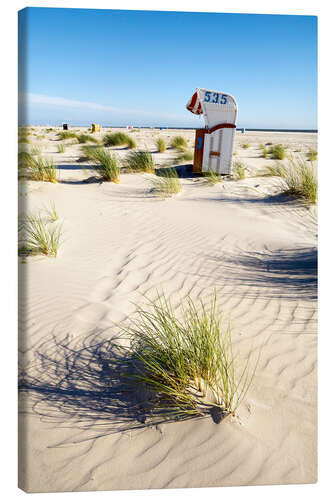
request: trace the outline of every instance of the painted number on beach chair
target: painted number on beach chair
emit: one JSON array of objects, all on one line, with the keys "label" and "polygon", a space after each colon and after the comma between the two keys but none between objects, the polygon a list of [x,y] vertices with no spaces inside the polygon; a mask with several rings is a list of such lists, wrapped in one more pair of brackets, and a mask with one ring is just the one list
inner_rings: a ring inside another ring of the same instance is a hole
[{"label": "painted number on beach chair", "polygon": [[212,93],[208,91],[205,92],[205,97],[204,102],[211,102],[215,104],[226,104],[227,102],[227,97],[225,94],[213,93],[213,98],[211,101],[211,95]]}]

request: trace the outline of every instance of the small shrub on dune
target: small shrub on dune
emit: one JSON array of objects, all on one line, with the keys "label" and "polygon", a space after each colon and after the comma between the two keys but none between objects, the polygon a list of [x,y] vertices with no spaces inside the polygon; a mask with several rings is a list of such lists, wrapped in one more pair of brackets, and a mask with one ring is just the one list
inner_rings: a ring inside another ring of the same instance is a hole
[{"label": "small shrub on dune", "polygon": [[124,334],[130,339],[131,347],[127,348],[129,358],[135,361],[136,370],[129,370],[128,379],[134,391],[140,390],[147,393],[147,413],[153,421],[160,418],[181,420],[193,417],[203,417],[211,415],[215,423],[219,423],[228,415],[234,415],[237,409],[244,399],[254,379],[261,352],[253,359],[251,350],[242,362],[233,350],[230,326],[222,324],[222,317],[217,308],[215,295],[207,307],[202,301],[197,304],[189,297],[178,316],[169,300],[162,294],[146,308],[137,307],[137,316],[129,326],[124,329]]},{"label": "small shrub on dune", "polygon": [[28,216],[22,227],[23,238],[18,242],[20,243],[19,252],[21,255],[34,254],[32,255],[41,254],[48,256],[56,257],[59,249],[61,238],[61,226],[47,225],[39,214],[38,216]]},{"label": "small shrub on dune", "polygon": [[155,167],[154,162],[152,156],[150,152],[146,150],[142,151],[131,151],[126,157],[124,163],[125,167],[134,172],[138,172],[155,173]]},{"label": "small shrub on dune", "polygon": [[271,156],[272,159],[281,160],[282,160],[285,158],[286,154],[285,148],[283,145],[279,144],[272,146],[271,147],[268,152]]},{"label": "small shrub on dune", "polygon": [[114,154],[109,153],[103,149],[98,147],[94,149],[91,149],[89,155],[89,159],[94,162],[93,168],[98,175],[99,178],[103,181],[119,183],[119,179],[120,169],[118,157]]},{"label": "small shrub on dune", "polygon": [[235,180],[240,180],[245,179],[245,165],[240,161],[236,161],[233,163],[232,170],[232,175]]},{"label": "small shrub on dune", "polygon": [[244,143],[244,145],[243,143],[241,147],[244,149],[248,149],[250,146],[250,144],[246,143]]},{"label": "small shrub on dune", "polygon": [[114,133],[106,134],[103,138],[103,143],[105,147],[111,147],[116,146],[127,145],[129,149],[133,149],[137,146],[133,138],[129,136],[129,135],[122,132],[116,132]]},{"label": "small shrub on dune", "polygon": [[158,138],[156,141],[156,145],[157,151],[161,153],[161,152],[165,152],[166,148],[166,144],[163,138]]},{"label": "small shrub on dune", "polygon": [[187,140],[182,136],[175,136],[172,140],[170,145],[172,149],[173,148],[184,151],[185,150],[187,149]]},{"label": "small shrub on dune", "polygon": [[160,197],[163,198],[169,197],[180,192],[182,187],[180,180],[176,171],[171,169],[163,169],[163,172],[161,172],[161,176],[157,176],[151,180],[152,190],[155,193]]},{"label": "small shrub on dune", "polygon": [[318,152],[316,150],[310,149],[308,153],[307,154],[307,159],[310,161],[316,161],[318,157]]},{"label": "small shrub on dune", "polygon": [[206,183],[212,185],[223,182],[223,176],[219,174],[214,172],[212,169],[208,169],[208,171],[203,173],[204,179]]}]

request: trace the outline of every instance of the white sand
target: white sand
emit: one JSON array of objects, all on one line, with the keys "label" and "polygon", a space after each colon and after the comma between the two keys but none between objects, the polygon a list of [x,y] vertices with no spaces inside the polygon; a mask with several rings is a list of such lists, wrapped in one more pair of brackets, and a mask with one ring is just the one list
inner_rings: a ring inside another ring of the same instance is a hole
[{"label": "white sand", "polygon": [[[79,182],[93,175],[92,171],[82,169],[77,161],[80,145],[69,146],[64,154],[57,153],[56,133],[48,133],[42,141],[33,136],[33,144],[42,146],[42,153],[53,158],[59,166],[59,184],[28,182],[22,190],[29,213],[36,213],[53,200],[63,224],[63,243],[57,258],[29,257],[19,267],[26,281],[21,305],[21,365],[36,364],[28,369],[47,385],[47,377],[52,377],[56,348],[61,354],[66,337],[71,347],[79,347],[94,335],[101,339],[113,338],[118,330],[114,327],[134,312],[133,302],[145,303],[143,295],[151,298],[161,289],[177,304],[190,292],[193,299],[209,301],[215,286],[220,306],[232,323],[235,348],[244,356],[253,344],[255,350],[265,343],[255,381],[240,409],[238,417],[217,425],[209,418],[184,422],[175,422],[137,430],[121,431],[115,415],[95,414],[89,406],[89,396],[75,412],[64,407],[46,392],[23,400],[27,414],[21,416],[22,467],[20,485],[27,491],[40,492],[301,483],[316,482],[316,294],[305,264],[312,265],[316,247],[316,207],[306,207],[294,199],[276,196],[281,191],[279,178],[252,176],[273,160],[260,158],[259,143],[282,143],[292,150],[316,148],[317,134],[248,132],[243,136],[237,132],[235,151],[248,167],[248,178],[208,187],[202,179],[186,178],[181,180],[183,190],[177,197],[163,201],[149,194],[149,174],[121,174],[120,184]],[[194,131],[144,130],[131,133],[140,146],[152,149],[157,136],[185,135],[194,143]],[[169,151],[153,156],[161,164],[176,154]],[[49,357],[40,367],[37,352]],[[250,149],[241,149],[241,143],[250,143]],[[121,157],[128,152],[116,151]]]}]

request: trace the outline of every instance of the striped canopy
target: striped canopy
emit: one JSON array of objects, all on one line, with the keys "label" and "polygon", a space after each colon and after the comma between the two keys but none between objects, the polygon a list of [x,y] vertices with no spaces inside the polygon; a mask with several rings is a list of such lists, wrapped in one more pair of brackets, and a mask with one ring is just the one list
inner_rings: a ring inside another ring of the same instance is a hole
[{"label": "striped canopy", "polygon": [[203,113],[200,101],[199,100],[197,92],[195,92],[192,97],[189,101],[186,106],[187,109],[194,114],[199,115]]}]

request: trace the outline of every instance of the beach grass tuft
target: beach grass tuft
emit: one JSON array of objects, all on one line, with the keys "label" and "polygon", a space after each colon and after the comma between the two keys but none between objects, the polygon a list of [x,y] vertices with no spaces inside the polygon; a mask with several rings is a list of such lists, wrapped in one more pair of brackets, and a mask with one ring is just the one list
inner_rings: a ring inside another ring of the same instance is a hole
[{"label": "beach grass tuft", "polygon": [[127,169],[133,172],[138,172],[155,173],[155,167],[153,159],[151,153],[147,150],[142,150],[140,151],[132,151],[128,153],[124,161],[124,164]]},{"label": "beach grass tuft", "polygon": [[77,139],[77,134],[73,131],[60,131],[59,133],[58,131],[58,137],[61,139],[59,140],[73,139]]},{"label": "beach grass tuft", "polygon": [[234,414],[244,399],[254,379],[260,356],[260,352],[253,361],[252,349],[242,362],[233,350],[230,325],[222,324],[222,316],[217,309],[216,292],[208,307],[200,300],[197,304],[188,296],[178,316],[171,302],[162,293],[146,307],[138,307],[136,319],[123,331],[130,339],[131,347],[127,350],[136,361],[137,370],[127,375],[135,389],[140,388],[148,393],[147,404],[151,418],[163,416],[164,418],[180,420],[195,417],[212,416],[215,423],[220,423],[227,415]]},{"label": "beach grass tuft", "polygon": [[159,137],[156,141],[156,145],[157,151],[161,153],[161,152],[165,152],[166,148],[166,144],[163,138]]},{"label": "beach grass tuft", "polygon": [[58,144],[57,149],[58,153],[64,153],[66,148],[67,147],[63,144]]},{"label": "beach grass tuft", "polygon": [[232,171],[232,177],[236,180],[240,180],[245,179],[245,166],[243,162],[239,160],[233,162]]},{"label": "beach grass tuft", "polygon": [[91,147],[87,152],[89,159],[94,163],[93,168],[98,175],[100,180],[110,182],[119,183],[119,177],[120,171],[119,160],[117,156],[106,151],[100,147]]},{"label": "beach grass tuft", "polygon": [[194,155],[193,151],[187,150],[183,150],[185,151],[180,151],[177,157],[176,158],[177,163],[182,163],[190,161],[192,161],[194,157]]},{"label": "beach grass tuft", "polygon": [[57,255],[61,240],[61,225],[55,225],[49,226],[43,219],[40,214],[36,216],[28,216],[24,222],[22,231],[23,237],[20,243],[19,251],[20,255],[26,255],[33,254],[31,255],[41,254],[53,257],[56,257]]},{"label": "beach grass tuft", "polygon": [[50,202],[50,207],[45,207],[45,209],[44,209],[48,217],[49,222],[56,222],[59,218],[59,216],[56,209],[55,204],[54,202]]},{"label": "beach grass tuft", "polygon": [[103,143],[105,147],[108,147],[126,145],[129,149],[133,149],[136,147],[136,143],[134,139],[127,134],[126,134],[122,132],[114,132],[116,133],[112,133],[106,134],[103,138]]},{"label": "beach grass tuft", "polygon": [[318,152],[316,150],[312,149],[310,149],[307,153],[307,159],[310,161],[316,161],[318,158]]},{"label": "beach grass tuft", "polygon": [[241,147],[244,149],[248,149],[250,146],[250,144],[246,143],[244,143],[244,145],[243,143]]},{"label": "beach grass tuft", "polygon": [[180,180],[176,171],[172,169],[163,168],[165,169],[160,169],[160,175],[155,177],[156,178],[151,179],[152,192],[153,192],[162,198],[166,198],[178,193],[182,190],[182,186]]},{"label": "beach grass tuft", "polygon": [[208,169],[208,171],[207,172],[203,172],[204,179],[206,183],[212,185],[223,182],[223,176],[219,174],[214,172],[212,169]]},{"label": "beach grass tuft", "polygon": [[88,142],[94,143],[97,144],[99,143],[98,138],[97,140],[94,136],[87,134],[82,133],[80,134],[76,134],[75,136],[80,144],[84,144]]},{"label": "beach grass tuft", "polygon": [[187,145],[187,140],[182,136],[175,136],[172,140],[170,145],[172,149],[173,148],[178,149],[178,150],[183,151],[187,149],[188,143]]},{"label": "beach grass tuft", "polygon": [[20,156],[23,152],[19,154],[19,178],[25,178],[29,180],[39,181],[43,181],[55,183],[57,182],[57,170],[53,160],[40,157],[35,158],[28,153],[23,156]]},{"label": "beach grass tuft", "polygon": [[270,147],[268,151],[272,159],[281,160],[283,160],[284,159],[286,155],[286,151],[284,146],[280,144],[278,144]]}]

